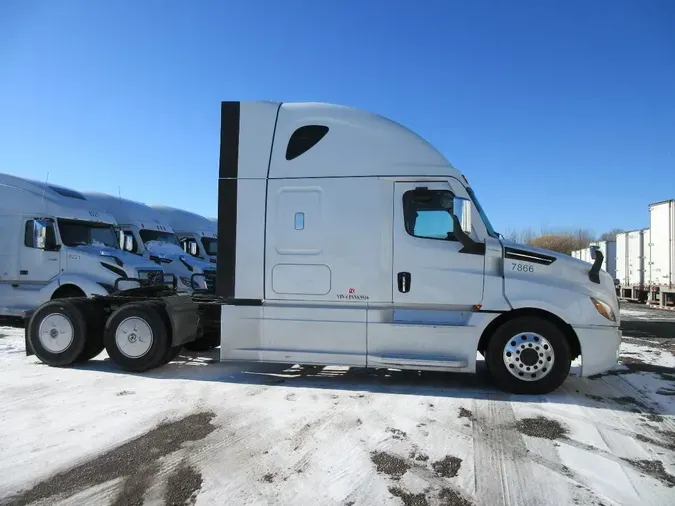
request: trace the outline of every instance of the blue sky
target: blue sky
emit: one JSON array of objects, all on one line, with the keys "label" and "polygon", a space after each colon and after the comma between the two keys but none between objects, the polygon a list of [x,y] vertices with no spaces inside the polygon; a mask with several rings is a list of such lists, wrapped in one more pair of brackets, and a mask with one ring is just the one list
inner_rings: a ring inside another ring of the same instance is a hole
[{"label": "blue sky", "polygon": [[675,197],[675,2],[663,1],[444,1],[206,1],[118,0],[114,2],[3,0],[0,5],[0,171],[42,179],[80,189],[94,189],[148,202],[169,204],[216,216],[220,100],[328,101],[356,106],[389,116],[424,136],[467,176],[497,230],[540,226],[588,227],[599,233],[612,227],[633,228],[648,226],[648,203]]}]

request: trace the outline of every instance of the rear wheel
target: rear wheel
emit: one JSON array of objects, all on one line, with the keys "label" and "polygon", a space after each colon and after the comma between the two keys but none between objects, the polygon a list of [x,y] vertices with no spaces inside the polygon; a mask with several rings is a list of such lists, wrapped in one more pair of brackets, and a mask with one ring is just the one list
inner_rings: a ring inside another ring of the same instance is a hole
[{"label": "rear wheel", "polygon": [[537,317],[521,317],[506,322],[498,327],[488,343],[486,358],[486,364],[498,388],[515,394],[544,394],[552,392],[562,384],[568,375],[571,367],[571,354],[569,344],[562,331],[551,322]]},{"label": "rear wheel", "polygon": [[66,299],[50,300],[38,308],[32,316],[28,324],[27,335],[32,349],[37,357],[43,362],[49,365],[60,367],[71,365],[75,362],[85,348],[87,332],[87,324],[86,317],[82,309],[82,305]]},{"label": "rear wheel", "polygon": [[152,369],[164,364],[170,355],[172,347],[169,328],[159,306],[150,302],[131,303],[121,306],[111,315],[106,324],[104,334],[105,347],[112,360],[124,370],[135,372],[140,372]]}]

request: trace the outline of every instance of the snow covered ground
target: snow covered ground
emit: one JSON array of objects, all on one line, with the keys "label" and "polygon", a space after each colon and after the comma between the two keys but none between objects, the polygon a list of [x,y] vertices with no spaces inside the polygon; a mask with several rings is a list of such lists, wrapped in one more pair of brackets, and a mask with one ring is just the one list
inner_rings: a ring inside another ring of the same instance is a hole
[{"label": "snow covered ground", "polygon": [[184,354],[160,369],[137,375],[120,372],[103,354],[84,366],[62,369],[48,367],[25,355],[22,330],[0,326],[0,504],[100,505],[151,504],[244,505],[248,504],[347,505],[466,505],[675,504],[675,333],[669,333],[675,315],[633,305],[621,310],[626,326],[621,365],[613,372],[591,379],[569,378],[558,392],[540,398],[505,395],[490,386],[483,375],[422,374],[401,372],[382,374],[340,368],[306,369],[267,365],[214,363],[217,354]]}]

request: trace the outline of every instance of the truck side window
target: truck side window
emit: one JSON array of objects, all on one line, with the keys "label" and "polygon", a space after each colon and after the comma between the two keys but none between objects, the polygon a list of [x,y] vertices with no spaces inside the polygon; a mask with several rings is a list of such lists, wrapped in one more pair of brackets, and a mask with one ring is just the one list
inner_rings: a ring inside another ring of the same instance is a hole
[{"label": "truck side window", "polygon": [[454,226],[452,216],[454,195],[449,190],[416,190],[406,191],[403,196],[403,208],[405,229],[411,236],[430,239],[449,240],[456,240],[453,231]]},{"label": "truck side window", "polygon": [[295,130],[289,140],[286,151],[286,159],[291,160],[301,155],[306,152],[318,143],[328,132],[329,128],[324,125],[305,125]]},{"label": "truck side window", "polygon": [[[33,228],[34,220],[27,220],[25,225],[24,242],[24,246],[31,248],[36,248],[33,240]],[[48,222],[46,239],[48,245],[56,245],[56,239],[54,227],[54,223],[51,221]]]},{"label": "truck side window", "polygon": [[34,248],[33,233],[33,226],[34,220],[29,220],[26,222],[25,229],[24,244],[25,246],[30,248]]}]

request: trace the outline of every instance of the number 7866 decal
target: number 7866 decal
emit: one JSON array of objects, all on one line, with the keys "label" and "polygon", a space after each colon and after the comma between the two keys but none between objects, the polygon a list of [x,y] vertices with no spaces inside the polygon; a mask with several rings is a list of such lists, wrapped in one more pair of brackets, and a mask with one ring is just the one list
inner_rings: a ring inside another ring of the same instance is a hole
[{"label": "number 7866 decal", "polygon": [[526,272],[530,273],[534,272],[534,266],[529,264],[517,263],[513,262],[515,263],[512,263],[512,270],[515,271],[522,272]]}]

